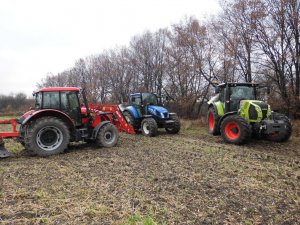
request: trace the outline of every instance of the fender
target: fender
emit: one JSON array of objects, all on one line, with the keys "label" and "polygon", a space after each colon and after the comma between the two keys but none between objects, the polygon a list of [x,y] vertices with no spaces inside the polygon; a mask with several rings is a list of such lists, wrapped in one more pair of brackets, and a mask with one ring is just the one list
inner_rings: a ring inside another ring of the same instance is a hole
[{"label": "fender", "polygon": [[51,116],[59,118],[66,122],[67,124],[70,128],[74,128],[75,126],[75,124],[71,118],[65,113],[61,111],[53,109],[44,109],[42,110],[38,110],[36,111],[32,110],[26,113],[19,119],[19,123],[23,126],[35,119],[37,119],[46,116]]},{"label": "fender", "polygon": [[138,119],[140,117],[138,112],[136,108],[132,106],[129,106],[125,108],[124,112],[127,111],[130,113],[131,113],[131,115],[135,118],[133,119]]},{"label": "fender", "polygon": [[93,129],[92,138],[94,141],[96,139],[100,129],[105,125],[111,122],[109,121],[104,121],[99,124]]},{"label": "fender", "polygon": [[238,111],[231,111],[233,112],[229,112],[223,115],[220,119],[218,123],[218,126],[221,127],[221,124],[224,119],[231,115],[237,115]]},{"label": "fender", "polygon": [[221,101],[216,101],[218,102],[214,102],[209,105],[209,107],[213,106],[219,117],[222,117],[224,114],[224,108]]},{"label": "fender", "polygon": [[213,107],[215,111],[218,115],[219,118],[223,118],[221,117],[224,116],[224,109],[222,104],[219,100],[218,102],[214,102],[209,104],[208,106],[208,110],[212,107]]}]

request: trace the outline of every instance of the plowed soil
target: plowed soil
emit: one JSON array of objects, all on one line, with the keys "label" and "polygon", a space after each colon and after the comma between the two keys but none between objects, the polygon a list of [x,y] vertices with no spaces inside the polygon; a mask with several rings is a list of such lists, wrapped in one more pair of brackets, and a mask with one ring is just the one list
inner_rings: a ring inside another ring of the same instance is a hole
[{"label": "plowed soil", "polygon": [[[109,148],[98,148],[90,144],[72,144],[66,153],[46,158],[32,157],[22,151],[13,158],[0,160],[0,224],[139,224],[134,218],[151,218],[152,224],[297,224],[300,220],[299,198],[300,192],[300,139],[294,136],[286,143],[276,143],[260,140],[252,140],[248,145],[238,146],[225,144],[220,137],[208,135],[205,127],[188,126],[178,135],[169,135],[162,131],[159,136],[152,138],[145,137],[140,134],[135,135],[121,134],[117,147]],[[15,146],[10,142],[5,142],[8,149]]]}]

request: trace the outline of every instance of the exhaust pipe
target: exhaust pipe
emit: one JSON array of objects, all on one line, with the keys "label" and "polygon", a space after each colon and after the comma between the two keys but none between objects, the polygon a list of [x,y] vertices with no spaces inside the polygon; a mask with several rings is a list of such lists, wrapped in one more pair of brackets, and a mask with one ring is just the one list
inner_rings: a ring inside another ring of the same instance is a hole
[{"label": "exhaust pipe", "polygon": [[13,156],[13,154],[6,149],[4,145],[4,143],[2,139],[0,139],[0,159],[3,158],[7,158]]}]

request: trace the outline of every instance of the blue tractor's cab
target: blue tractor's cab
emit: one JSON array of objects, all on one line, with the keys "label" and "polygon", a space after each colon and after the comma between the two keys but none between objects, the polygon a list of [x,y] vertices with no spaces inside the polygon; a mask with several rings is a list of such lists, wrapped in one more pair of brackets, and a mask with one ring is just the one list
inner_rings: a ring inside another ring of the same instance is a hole
[{"label": "blue tractor's cab", "polygon": [[134,93],[130,95],[130,106],[127,106],[123,111],[123,113],[128,123],[129,123],[133,126],[135,130],[141,129],[143,134],[146,136],[156,136],[158,128],[165,128],[168,133],[174,134],[180,132],[180,122],[176,114],[177,113],[171,113],[164,107],[160,106],[161,98],[154,93]]}]

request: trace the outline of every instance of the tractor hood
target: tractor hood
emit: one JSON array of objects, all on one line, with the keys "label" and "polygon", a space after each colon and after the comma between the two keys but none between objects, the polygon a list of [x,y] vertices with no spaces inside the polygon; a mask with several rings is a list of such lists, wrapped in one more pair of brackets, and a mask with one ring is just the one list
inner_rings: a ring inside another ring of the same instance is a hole
[{"label": "tractor hood", "polygon": [[240,103],[240,115],[247,119],[248,121],[253,122],[261,121],[261,120],[269,118],[271,115],[271,110],[270,105],[265,102],[257,100],[241,100]]},{"label": "tractor hood", "polygon": [[148,108],[149,112],[151,110],[155,110],[161,113],[168,113],[168,110],[166,108],[159,106],[149,105]]},{"label": "tractor hood", "polygon": [[160,106],[150,105],[148,107],[148,112],[153,115],[157,116],[161,118],[167,118],[169,117],[169,113],[167,109],[163,107]]}]

